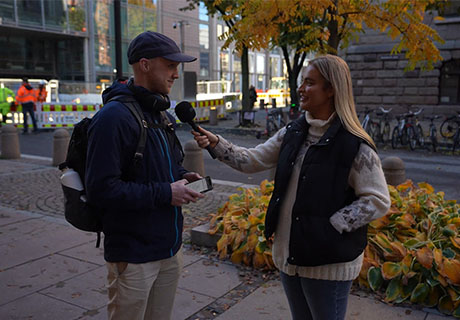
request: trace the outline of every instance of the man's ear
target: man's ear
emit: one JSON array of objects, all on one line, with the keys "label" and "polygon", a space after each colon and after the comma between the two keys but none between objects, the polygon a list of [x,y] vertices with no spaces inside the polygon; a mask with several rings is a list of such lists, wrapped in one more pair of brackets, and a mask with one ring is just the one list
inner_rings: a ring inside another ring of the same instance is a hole
[{"label": "man's ear", "polygon": [[142,72],[148,72],[150,67],[149,62],[147,59],[144,58],[140,59],[139,64],[139,65]]}]

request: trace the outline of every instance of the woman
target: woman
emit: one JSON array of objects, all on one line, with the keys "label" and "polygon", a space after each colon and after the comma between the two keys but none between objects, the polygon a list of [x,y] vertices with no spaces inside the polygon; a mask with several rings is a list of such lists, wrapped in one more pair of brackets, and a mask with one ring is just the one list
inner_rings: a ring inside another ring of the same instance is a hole
[{"label": "woman", "polygon": [[348,296],[352,282],[360,273],[366,242],[367,223],[384,215],[390,207],[388,190],[373,141],[360,125],[354,105],[350,72],[346,62],[337,56],[327,55],[314,59],[302,71],[302,83],[298,90],[301,108],[306,111],[305,116],[293,121],[264,143],[254,148],[248,149],[235,146],[223,138],[201,128],[203,136],[193,133],[200,147],[211,145],[220,160],[234,168],[247,173],[265,170],[276,166],[275,187],[267,212],[265,224],[265,234],[267,238],[273,236],[273,257],[275,265],[280,271],[281,280],[288,299],[293,319],[345,319]]}]

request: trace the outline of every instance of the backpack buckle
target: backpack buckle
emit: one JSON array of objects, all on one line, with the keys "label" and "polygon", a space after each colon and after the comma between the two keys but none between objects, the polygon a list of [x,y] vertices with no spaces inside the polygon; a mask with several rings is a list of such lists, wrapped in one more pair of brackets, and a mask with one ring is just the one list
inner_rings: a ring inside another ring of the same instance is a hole
[{"label": "backpack buckle", "polygon": [[139,161],[143,159],[143,154],[139,152],[136,152],[134,156],[134,159],[137,161]]},{"label": "backpack buckle", "polygon": [[148,123],[144,120],[142,120],[142,125],[145,127],[143,128],[148,128]]}]

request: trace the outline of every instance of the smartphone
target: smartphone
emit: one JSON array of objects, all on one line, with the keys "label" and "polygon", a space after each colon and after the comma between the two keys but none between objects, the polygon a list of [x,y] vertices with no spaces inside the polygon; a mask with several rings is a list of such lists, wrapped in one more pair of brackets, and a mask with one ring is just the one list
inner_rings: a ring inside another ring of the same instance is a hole
[{"label": "smartphone", "polygon": [[213,187],[211,179],[209,176],[206,177],[193,182],[184,185],[187,187],[197,192],[203,193],[213,189]]}]

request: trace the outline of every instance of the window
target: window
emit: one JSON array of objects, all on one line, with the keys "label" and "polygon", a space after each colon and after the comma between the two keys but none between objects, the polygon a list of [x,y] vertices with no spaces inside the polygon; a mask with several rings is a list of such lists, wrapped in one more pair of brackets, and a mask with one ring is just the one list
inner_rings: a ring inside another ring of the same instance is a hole
[{"label": "window", "polygon": [[[70,30],[74,31],[83,32],[87,32],[86,23],[86,19],[85,0],[67,0],[68,21]],[[45,12],[46,14],[46,9]]]},{"label": "window", "polygon": [[208,77],[209,75],[209,52],[200,52],[200,76],[204,77]]},{"label": "window", "polygon": [[3,0],[5,1],[0,1],[0,17],[2,20],[2,22],[7,21],[13,21],[15,20],[14,13],[14,0]]},{"label": "window", "polygon": [[41,25],[42,23],[41,5],[41,1],[29,0],[18,0],[17,3],[18,15],[19,23],[29,25]]},{"label": "window", "polygon": [[440,90],[440,104],[456,104],[460,103],[460,59],[445,62],[441,69]]},{"label": "window", "polygon": [[257,73],[260,74],[264,74],[265,72],[265,56],[263,55],[258,54],[257,57]]},{"label": "window", "polygon": [[128,5],[128,35],[129,39],[132,39],[136,37],[136,36],[144,31],[144,11],[142,7],[143,6],[132,5]]},{"label": "window", "polygon": [[199,27],[199,39],[200,49],[204,49],[208,50],[209,48],[209,26],[204,24],[200,24]]},{"label": "window", "polygon": [[233,54],[233,71],[236,72],[240,72],[242,71],[241,64],[241,58],[237,52],[236,52],[234,53]]},{"label": "window", "polygon": [[444,17],[453,17],[460,16],[460,0],[450,0],[444,9],[440,10],[440,15]]},{"label": "window", "polygon": [[281,76],[280,69],[280,58],[278,57],[272,57],[274,56],[270,57],[270,68],[269,73],[270,71],[270,77],[274,77]]},{"label": "window", "polygon": [[250,73],[254,73],[255,71],[255,55],[251,53],[249,53],[249,71]]},{"label": "window", "polygon": [[220,37],[223,33],[223,26],[219,24],[217,24],[217,37]]}]

